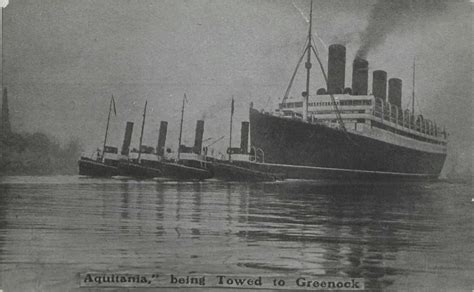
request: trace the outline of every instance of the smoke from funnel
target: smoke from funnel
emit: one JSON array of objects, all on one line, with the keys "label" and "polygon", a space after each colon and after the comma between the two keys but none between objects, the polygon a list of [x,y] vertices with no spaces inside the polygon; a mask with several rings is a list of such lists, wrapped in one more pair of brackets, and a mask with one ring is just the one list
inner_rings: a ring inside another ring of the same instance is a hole
[{"label": "smoke from funnel", "polygon": [[366,30],[361,33],[361,46],[357,52],[357,56],[365,59],[370,51],[383,43],[388,35],[393,32],[399,30],[402,26],[406,26],[424,16],[436,14],[444,10],[446,4],[441,0],[399,0],[395,1],[391,0],[378,0],[370,13]]}]

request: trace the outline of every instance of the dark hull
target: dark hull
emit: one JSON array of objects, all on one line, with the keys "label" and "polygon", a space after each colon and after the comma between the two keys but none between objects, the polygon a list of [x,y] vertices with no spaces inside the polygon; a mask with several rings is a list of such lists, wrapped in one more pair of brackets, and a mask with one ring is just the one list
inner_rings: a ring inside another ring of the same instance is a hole
[{"label": "dark hull", "polygon": [[269,181],[282,180],[287,176],[281,173],[275,173],[272,171],[265,171],[262,169],[258,170],[257,167],[253,166],[249,163],[245,163],[222,161],[218,161],[211,163],[215,174],[215,178],[223,180],[236,181]]},{"label": "dark hull", "polygon": [[420,151],[391,144],[331,128],[323,125],[304,123],[300,121],[276,117],[250,109],[251,146],[262,149],[264,153],[263,158],[265,164],[247,163],[251,168],[274,173],[283,172],[290,178],[314,179],[319,178],[342,178],[347,177],[377,179],[386,178],[438,178],[447,155]]},{"label": "dark hull", "polygon": [[82,175],[97,177],[109,177],[114,176],[118,174],[118,167],[105,164],[103,162],[93,161],[95,160],[81,158],[78,162],[79,170],[79,174]]},{"label": "dark hull", "polygon": [[159,162],[160,168],[162,171],[164,177],[181,180],[202,180],[207,179],[213,177],[213,173],[210,170],[206,169],[188,166],[176,163],[168,162]]},{"label": "dark hull", "polygon": [[129,162],[121,162],[119,165],[119,174],[123,176],[128,176],[138,178],[153,178],[162,176],[162,171],[158,168],[140,164],[139,163]]}]

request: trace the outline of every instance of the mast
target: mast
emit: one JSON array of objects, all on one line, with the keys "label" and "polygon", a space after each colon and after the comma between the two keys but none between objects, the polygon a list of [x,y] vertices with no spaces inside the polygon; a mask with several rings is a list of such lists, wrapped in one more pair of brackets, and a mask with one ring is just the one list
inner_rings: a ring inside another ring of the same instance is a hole
[{"label": "mast", "polygon": [[143,116],[141,132],[140,137],[138,153],[138,158],[137,162],[140,162],[141,152],[142,146],[142,142],[144,130],[146,114],[147,102],[146,100],[145,104]]},{"label": "mast", "polygon": [[1,82],[2,90],[4,87],[4,65],[4,38],[3,33],[4,33],[3,29],[4,21],[4,10],[6,6],[1,8],[1,18],[2,16],[1,25],[1,35],[2,33],[1,40],[2,44],[1,45]]},{"label": "mast", "polygon": [[180,128],[179,138],[178,147],[178,153],[177,158],[179,161],[180,157],[180,149],[182,138],[182,132],[184,116],[184,109],[186,98],[186,94],[184,94],[182,105],[181,115]]},{"label": "mast", "polygon": [[415,58],[414,56],[413,63],[413,71],[412,78],[413,76],[412,85],[412,99],[411,110],[410,127],[414,127],[416,119],[415,118],[415,109],[414,111],[415,105],[414,107],[415,103]]},{"label": "mast", "polygon": [[113,94],[110,100],[109,106],[109,110],[108,115],[106,126],[105,136],[104,139],[102,155],[102,160],[104,159],[105,153],[105,149],[107,140],[109,125],[111,112],[112,108],[113,96]]},{"label": "mast", "polygon": [[231,161],[232,147],[232,125],[233,121],[234,107],[234,98],[232,95],[231,109],[230,122],[230,126],[229,143],[229,161]]},{"label": "mast", "polygon": [[307,57],[307,61],[305,65],[307,71],[306,82],[306,90],[303,95],[304,97],[303,120],[307,122],[308,108],[309,93],[310,79],[310,71],[312,66],[311,61],[312,38],[312,0],[311,0],[310,5],[310,14],[309,25],[308,38]]},{"label": "mast", "polygon": [[415,96],[415,59],[414,57],[413,64],[413,81],[412,79],[413,84],[412,89],[412,113],[414,116],[414,112]]}]

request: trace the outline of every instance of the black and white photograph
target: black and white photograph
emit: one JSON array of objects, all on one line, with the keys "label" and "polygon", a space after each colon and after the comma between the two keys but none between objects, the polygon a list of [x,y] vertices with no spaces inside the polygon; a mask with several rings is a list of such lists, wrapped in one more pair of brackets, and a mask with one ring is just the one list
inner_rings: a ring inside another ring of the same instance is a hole
[{"label": "black and white photograph", "polygon": [[474,291],[474,193],[472,168],[474,160],[473,87],[473,0],[47,0],[0,0],[1,83],[0,141],[0,292],[23,291]]}]

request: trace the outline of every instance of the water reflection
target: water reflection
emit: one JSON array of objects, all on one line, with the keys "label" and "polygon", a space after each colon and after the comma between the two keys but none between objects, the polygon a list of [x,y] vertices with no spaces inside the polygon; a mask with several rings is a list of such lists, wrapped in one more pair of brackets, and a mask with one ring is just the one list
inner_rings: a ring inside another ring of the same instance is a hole
[{"label": "water reflection", "polygon": [[[263,194],[258,194],[250,200],[248,224],[256,226],[255,230],[245,233],[245,238],[258,242],[273,241],[290,245],[297,251],[300,247],[304,252],[304,260],[314,264],[303,270],[308,273],[321,273],[327,275],[356,277],[368,279],[367,287],[378,290],[391,285],[395,276],[404,271],[391,267],[396,260],[398,251],[420,245],[425,248],[430,246],[425,243],[416,241],[419,235],[408,231],[419,225],[418,232],[435,228],[430,221],[420,221],[425,215],[422,210],[412,210],[422,200],[424,208],[430,209],[430,197],[422,197],[420,185],[398,185],[394,184],[378,185],[369,184],[353,185],[321,185],[310,183],[296,183],[294,184],[269,184],[264,186]],[[322,264],[319,269],[316,264]],[[413,217],[419,219],[414,221]]]},{"label": "water reflection", "polygon": [[200,230],[201,216],[201,186],[198,182],[193,185],[193,195],[192,193],[193,200],[192,207],[191,222],[195,223],[195,224],[191,230],[192,232],[193,237],[198,238],[201,234]]},{"label": "water reflection", "polygon": [[[9,228],[7,219],[7,211],[9,208],[8,204],[9,198],[9,197],[10,196],[6,195],[11,193],[9,185],[1,185],[0,183],[0,263],[5,263],[6,259],[4,254],[5,250],[4,246],[7,239],[6,236],[6,231]],[[0,273],[0,284],[2,281],[2,273]]]},{"label": "water reflection", "polygon": [[[413,184],[349,184],[343,185],[294,182],[258,184],[245,184],[214,182],[141,182],[125,181],[72,182],[66,185],[56,184],[0,184],[0,259],[2,263],[15,262],[40,262],[46,271],[56,271],[49,265],[70,264],[66,278],[81,270],[73,264],[82,263],[82,268],[117,270],[152,269],[157,272],[250,274],[261,273],[365,278],[368,289],[379,290],[394,286],[400,278],[419,274],[426,276],[420,267],[406,266],[407,256],[418,257],[420,252],[439,252],[440,243],[432,240],[448,232],[458,205],[446,207],[445,192],[436,192],[441,186]],[[25,227],[35,231],[33,236],[24,236]],[[36,239],[33,244],[25,244],[25,239]],[[458,234],[449,234],[453,238],[459,238]]]},{"label": "water reflection", "polygon": [[155,234],[157,242],[159,242],[158,238],[162,237],[164,234],[164,229],[163,224],[164,218],[165,196],[165,191],[163,187],[163,186],[158,184],[156,187],[156,194],[155,211],[156,225],[155,230]]}]

